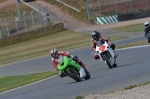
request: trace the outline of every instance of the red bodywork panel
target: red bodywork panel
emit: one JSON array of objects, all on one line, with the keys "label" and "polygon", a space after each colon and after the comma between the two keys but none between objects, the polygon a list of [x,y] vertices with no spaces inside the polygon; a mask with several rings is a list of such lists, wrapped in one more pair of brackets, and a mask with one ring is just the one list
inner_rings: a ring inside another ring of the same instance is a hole
[{"label": "red bodywork panel", "polygon": [[105,50],[105,46],[101,46],[100,45],[99,50],[103,52]]}]

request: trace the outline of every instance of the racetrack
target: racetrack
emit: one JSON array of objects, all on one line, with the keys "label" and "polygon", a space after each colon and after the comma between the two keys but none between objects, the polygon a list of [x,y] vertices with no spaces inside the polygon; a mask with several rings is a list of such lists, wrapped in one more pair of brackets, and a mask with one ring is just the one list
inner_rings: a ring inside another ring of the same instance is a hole
[{"label": "racetrack", "polygon": [[[0,76],[4,76],[21,75],[30,74],[32,73],[43,72],[47,71],[52,70],[54,69],[51,61],[51,56],[50,55],[46,56],[37,58],[24,61],[11,64],[0,67]],[[90,54],[92,51],[90,45],[89,47],[81,48],[69,51],[71,55],[72,54],[77,55],[86,65],[87,63],[87,59],[92,59],[93,61],[93,55],[90,55]],[[115,46],[119,46],[121,45],[130,43],[146,39],[143,36],[143,35],[139,36],[138,36],[125,39],[116,41],[114,43],[117,45]],[[90,40],[89,41],[90,43]]]},{"label": "racetrack", "polygon": [[[150,53],[150,49],[149,51],[150,46],[145,46],[147,47],[143,47],[127,49],[116,50],[116,53],[119,54],[117,61],[118,62],[118,66],[117,68],[109,69],[106,64],[105,64],[99,60],[95,60],[93,59],[93,55],[89,54],[91,52],[91,48],[87,47],[70,51],[71,53],[76,54],[77,54],[82,61],[87,65],[87,68],[91,74],[91,79],[87,80],[88,81],[77,82],[67,77],[63,78],[59,78],[58,76],[33,84],[20,88],[11,91],[5,92],[0,94],[0,99],[75,99],[76,96],[83,96],[95,93],[104,93],[109,91],[112,90],[120,89],[133,84],[137,84],[149,81],[150,72],[149,63],[150,65],[149,59]],[[47,69],[51,70],[53,68],[50,64],[51,59],[50,56],[44,56],[46,57],[41,57],[33,60],[25,61],[22,63],[26,62],[27,67],[30,63],[31,64],[36,67],[38,63],[39,64],[42,65],[41,70],[38,66],[39,71],[42,70],[42,66],[44,68],[46,67],[43,65],[47,65],[45,70]],[[31,69],[31,66],[26,69],[25,70],[25,65],[21,66],[22,62],[14,63],[16,64],[20,64],[20,67],[24,67],[25,71],[27,70],[32,70],[30,72],[34,71],[34,69]],[[7,69],[11,67],[12,66],[5,66],[0,67],[0,71],[2,67]],[[119,45],[119,42],[122,42],[117,40],[116,44]]]},{"label": "racetrack", "polygon": [[[150,47],[148,46],[149,47],[133,48],[134,49],[117,50],[116,53],[119,54],[117,61],[118,61],[118,67],[116,68],[110,69],[103,63],[99,60],[95,60],[93,59],[93,55],[89,54],[93,51],[91,51],[91,47],[87,47],[73,50],[69,51],[71,54],[76,54],[87,66],[87,68],[91,74],[91,79],[84,81],[78,83],[71,79],[67,77],[62,79],[57,76],[52,78],[51,78],[29,85],[6,92],[2,93],[0,93],[0,99],[75,99],[76,96],[83,96],[95,93],[104,93],[109,91],[118,89],[123,88],[132,84],[136,84],[144,82],[149,81],[150,72],[149,63],[149,59],[150,53],[149,49]],[[37,72],[41,72],[48,71],[53,69],[53,67],[51,63],[51,58],[49,54],[48,56],[46,56],[29,60],[15,63],[0,67],[0,76],[21,75],[33,73]],[[65,28],[68,27],[73,30],[81,31],[85,30],[89,32],[86,33],[91,33],[91,31],[96,30],[100,31],[105,37],[107,35],[103,32],[110,32],[108,31],[103,31],[100,29],[112,28],[112,26],[115,27],[119,27],[123,25],[128,25],[132,23],[136,24],[138,23],[142,23],[150,19],[148,18],[144,19],[140,19],[140,21],[132,20],[132,22],[127,21],[123,23],[119,22],[114,25],[115,24],[108,24],[106,27],[105,25],[101,26],[89,27],[89,24],[86,28],[83,23],[80,25],[78,21],[73,19],[69,20],[70,18],[65,14],[60,15],[61,11],[57,10],[58,16],[62,18],[64,17],[66,18],[61,21],[64,23],[66,22],[68,24],[65,24]],[[145,39],[141,33],[142,36],[138,36],[134,38],[130,38],[125,40],[120,40],[115,42],[116,46],[133,42]],[[58,17],[55,17],[50,20],[58,20]],[[109,36],[113,34],[116,35],[116,33],[108,33],[108,37]],[[54,10],[55,7],[52,7],[51,9]],[[53,17],[53,13],[52,15],[50,18]],[[51,8],[48,5],[49,9]],[[91,30],[90,32],[87,30]],[[43,4],[38,4],[41,5]],[[69,25],[72,24],[74,25]]]}]

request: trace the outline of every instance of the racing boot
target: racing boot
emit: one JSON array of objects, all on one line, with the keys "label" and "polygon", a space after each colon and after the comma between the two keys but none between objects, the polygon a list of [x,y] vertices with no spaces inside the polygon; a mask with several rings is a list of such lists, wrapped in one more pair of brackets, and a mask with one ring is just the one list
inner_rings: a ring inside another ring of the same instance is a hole
[{"label": "racing boot", "polygon": [[79,59],[76,55],[73,55],[71,56],[74,61],[78,63],[78,64],[84,68],[85,68],[85,66]]},{"label": "racing boot", "polygon": [[118,56],[115,51],[116,50],[113,50],[115,55],[116,58]]},{"label": "racing boot", "polygon": [[114,51],[115,55],[114,57],[116,65],[117,64],[116,59],[118,55],[115,53],[115,49]]},{"label": "racing boot", "polygon": [[87,71],[86,66],[85,64],[84,64],[79,60],[78,64],[83,67],[84,70],[86,74]]},{"label": "racing boot", "polygon": [[78,59],[77,63],[84,68],[85,68],[85,64],[84,64]]},{"label": "racing boot", "polygon": [[81,67],[79,73],[80,73],[80,77],[81,79],[85,77],[86,75],[84,68]]},{"label": "racing boot", "polygon": [[116,59],[118,55],[116,55],[114,56],[115,62],[117,65]]},{"label": "racing boot", "polygon": [[64,74],[60,71],[59,70],[58,75],[62,78],[67,76]]}]

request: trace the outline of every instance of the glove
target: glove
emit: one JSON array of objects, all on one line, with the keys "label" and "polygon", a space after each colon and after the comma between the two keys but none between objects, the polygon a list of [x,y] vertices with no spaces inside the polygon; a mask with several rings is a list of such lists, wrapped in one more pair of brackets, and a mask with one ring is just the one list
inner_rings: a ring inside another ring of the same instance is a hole
[{"label": "glove", "polygon": [[70,55],[70,58],[73,59],[74,57],[74,55]]},{"label": "glove", "polygon": [[78,57],[75,55],[70,55],[72,60],[77,61],[78,61]]}]

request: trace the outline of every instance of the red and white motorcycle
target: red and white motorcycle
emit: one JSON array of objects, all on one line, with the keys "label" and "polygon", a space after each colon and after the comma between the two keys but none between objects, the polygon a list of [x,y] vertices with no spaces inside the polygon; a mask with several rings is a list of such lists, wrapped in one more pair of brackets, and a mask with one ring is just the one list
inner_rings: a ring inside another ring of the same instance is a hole
[{"label": "red and white motorcycle", "polygon": [[102,41],[98,41],[96,47],[96,53],[99,55],[100,59],[106,63],[110,69],[117,66],[117,64],[115,58],[115,53],[112,49],[108,44],[106,41],[100,40]]}]

